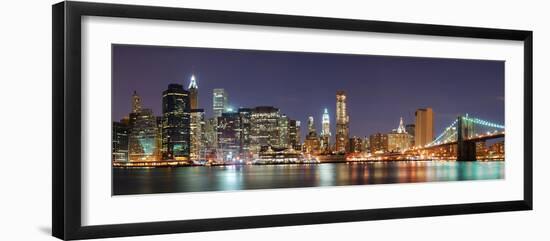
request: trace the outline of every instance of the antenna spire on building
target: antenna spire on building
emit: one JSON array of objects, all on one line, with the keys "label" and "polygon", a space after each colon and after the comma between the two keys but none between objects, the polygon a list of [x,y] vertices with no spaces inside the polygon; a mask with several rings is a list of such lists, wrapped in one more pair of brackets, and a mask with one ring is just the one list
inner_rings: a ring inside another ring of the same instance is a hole
[{"label": "antenna spire on building", "polygon": [[188,89],[189,89],[193,88],[198,89],[198,85],[197,85],[195,76],[194,73],[191,77],[191,79]]}]

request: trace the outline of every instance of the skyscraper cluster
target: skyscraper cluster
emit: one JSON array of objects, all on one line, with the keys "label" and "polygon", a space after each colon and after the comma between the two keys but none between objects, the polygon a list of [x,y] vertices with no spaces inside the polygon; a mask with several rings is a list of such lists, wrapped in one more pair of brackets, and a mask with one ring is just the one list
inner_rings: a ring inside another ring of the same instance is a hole
[{"label": "skyscraper cluster", "polygon": [[169,84],[162,94],[162,114],[156,117],[151,109],[143,107],[141,98],[137,92],[133,93],[131,101],[132,105],[130,114],[119,122],[113,122],[112,158],[114,162],[144,162],[168,160],[189,162],[214,161],[227,163],[248,161],[257,158],[262,152],[277,150],[288,150],[294,153],[298,151],[309,155],[340,155],[365,152],[375,153],[398,152],[417,145],[424,145],[433,139],[433,111],[429,108],[416,110],[416,124],[405,125],[402,117],[397,128],[386,134],[376,133],[367,137],[350,136],[349,121],[346,93],[341,90],[336,92],[336,125],[335,142],[331,143],[331,124],[328,109],[323,108],[320,134],[315,127],[315,117],[308,116],[305,140],[301,142],[301,121],[289,117],[273,106],[261,106],[233,109],[228,106],[228,92],[222,88],[212,89],[212,117],[206,118],[204,109],[200,108],[198,99],[199,89],[196,76],[192,74],[188,87],[178,84]]}]

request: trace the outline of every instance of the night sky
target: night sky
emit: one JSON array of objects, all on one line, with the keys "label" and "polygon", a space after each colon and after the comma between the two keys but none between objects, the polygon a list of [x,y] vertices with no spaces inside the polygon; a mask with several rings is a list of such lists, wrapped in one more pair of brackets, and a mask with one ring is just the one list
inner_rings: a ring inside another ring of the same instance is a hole
[{"label": "night sky", "polygon": [[386,133],[397,127],[401,116],[406,124],[414,122],[414,113],[417,108],[433,107],[436,134],[451,123],[457,115],[467,113],[481,119],[504,124],[504,61],[429,58],[290,52],[176,47],[113,45],[112,114],[113,121],[118,121],[131,111],[131,95],[135,89],[142,97],[143,108],[152,108],[156,115],[161,115],[162,91],[166,89],[169,83],[177,83],[188,87],[191,75],[195,74],[199,89],[199,107],[205,109],[207,118],[212,116],[212,88],[224,88],[228,93],[230,106],[236,108],[266,105],[278,107],[281,113],[302,122],[302,137],[307,133],[307,116],[314,116],[318,133],[320,132],[323,109],[328,108],[331,120],[331,131],[334,140],[335,126],[336,90],[344,90],[347,94],[347,103],[350,120],[350,136],[367,136],[377,132]]}]

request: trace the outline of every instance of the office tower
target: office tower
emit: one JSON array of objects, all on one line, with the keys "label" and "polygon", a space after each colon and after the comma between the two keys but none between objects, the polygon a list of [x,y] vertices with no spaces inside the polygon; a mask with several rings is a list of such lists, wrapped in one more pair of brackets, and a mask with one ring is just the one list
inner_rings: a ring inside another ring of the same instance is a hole
[{"label": "office tower", "polygon": [[205,142],[205,148],[209,151],[215,150],[217,146],[217,117],[212,117],[205,120],[204,132]]},{"label": "office tower", "polygon": [[221,117],[222,114],[228,106],[227,105],[228,100],[228,96],[227,92],[223,89],[218,88],[213,90],[213,107],[214,117]]},{"label": "office tower", "polygon": [[317,132],[316,131],[314,124],[314,118],[313,116],[309,116],[308,119],[308,123],[307,121],[308,127],[308,134],[313,132]]},{"label": "office tower", "polygon": [[428,144],[433,141],[434,137],[434,126],[433,122],[434,118],[434,114],[431,108],[422,108],[416,110],[415,115],[416,119],[415,126],[415,146],[422,147]]},{"label": "office tower", "polygon": [[190,102],[190,108],[193,109],[198,109],[198,86],[196,80],[195,75],[192,75],[190,81],[190,83],[188,87]]},{"label": "office tower", "polygon": [[238,110],[240,121],[240,130],[241,128],[240,137],[240,151],[241,159],[247,161],[252,159],[252,155],[250,151],[251,137],[251,121],[252,109],[248,108],[239,108]]},{"label": "office tower", "polygon": [[387,152],[388,148],[388,138],[386,134],[378,133],[370,135],[369,140],[370,146],[370,150],[372,154],[377,154]]},{"label": "office tower", "polygon": [[204,117],[204,109],[191,109],[190,116],[190,141],[191,139],[190,148],[190,159],[193,161],[198,161],[204,159],[204,154],[203,152],[205,147],[204,142],[204,128],[205,124]]},{"label": "office tower", "polygon": [[157,118],[153,114],[152,109],[140,108],[139,112],[130,113],[130,117],[129,124],[130,122],[129,141],[129,161],[133,162],[148,161],[158,161],[160,158],[159,154]]},{"label": "office tower", "polygon": [[128,146],[129,133],[129,129],[128,125],[121,122],[113,122],[112,127],[112,162],[128,162],[128,152],[129,144]]},{"label": "office tower", "polygon": [[290,143],[289,138],[289,118],[284,114],[282,114],[279,119],[278,124],[279,140],[278,147],[283,148],[288,148]]},{"label": "office tower", "polygon": [[405,128],[407,133],[409,134],[409,145],[410,147],[414,147],[415,145],[415,124],[407,124]]},{"label": "office tower", "polygon": [[[301,121],[296,120],[296,145],[299,146],[301,145]],[[297,150],[299,150],[299,148],[294,148]]]},{"label": "office tower", "polygon": [[401,116],[398,128],[393,130],[392,132],[387,134],[388,144],[388,151],[391,152],[400,152],[405,150],[410,147],[409,146],[410,142],[409,135],[406,131],[406,129],[403,123],[403,119]]},{"label": "office tower", "polygon": [[308,118],[308,134],[307,134],[305,139],[303,148],[305,153],[312,154],[317,154],[319,153],[321,149],[319,137],[316,131],[314,124],[314,119],[311,115]]},{"label": "office tower", "polygon": [[330,148],[330,144],[329,143],[331,134],[330,131],[330,119],[328,111],[327,107],[326,109],[325,107],[324,112],[322,118],[322,127],[320,143],[322,152],[323,151],[328,152]]},{"label": "office tower", "polygon": [[251,143],[250,150],[255,154],[259,153],[262,147],[275,147],[279,146],[279,141],[278,122],[280,117],[279,113],[279,109],[271,106],[259,106],[252,109],[251,120]]},{"label": "office tower", "polygon": [[168,89],[163,92],[162,104],[163,122],[162,141],[163,159],[185,160],[189,160],[190,152],[190,107],[189,92],[183,89],[183,86],[178,84],[169,84]]},{"label": "office tower", "polygon": [[350,138],[349,142],[350,144],[350,150],[348,150],[352,153],[359,153],[363,151],[363,147],[364,147],[363,143],[363,139],[359,137],[353,136],[355,137]]},{"label": "office tower", "polygon": [[136,91],[135,90],[132,96],[132,113],[137,113],[141,111],[142,107],[141,101],[141,97],[138,95]]},{"label": "office tower", "polygon": [[218,141],[217,148],[217,152],[218,160],[222,160],[224,162],[235,162],[240,160],[241,138],[241,129],[240,116],[238,112],[224,112],[221,117],[218,117],[217,135]]},{"label": "office tower", "polygon": [[341,153],[345,153],[348,148],[349,142],[349,117],[347,113],[346,100],[346,96],[344,91],[337,91],[336,98],[336,138],[335,151]]},{"label": "office tower", "polygon": [[295,150],[300,150],[300,132],[299,128],[300,122],[295,120],[290,119],[288,122],[289,140],[289,147]]}]

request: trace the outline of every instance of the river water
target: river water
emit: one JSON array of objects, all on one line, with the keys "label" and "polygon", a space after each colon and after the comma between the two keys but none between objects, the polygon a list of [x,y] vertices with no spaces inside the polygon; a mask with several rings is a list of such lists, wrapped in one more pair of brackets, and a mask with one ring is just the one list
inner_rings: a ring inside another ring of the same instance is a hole
[{"label": "river water", "polygon": [[355,163],[351,164],[343,163],[308,164],[270,165],[214,166],[203,166],[168,168],[136,169],[113,168],[113,195],[188,192],[217,191],[259,189],[309,187],[355,185],[401,183],[447,181],[504,179],[504,161],[481,162],[426,161],[415,161],[413,162],[385,162]]}]

